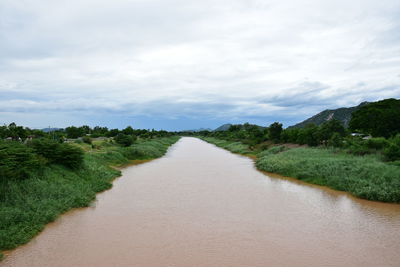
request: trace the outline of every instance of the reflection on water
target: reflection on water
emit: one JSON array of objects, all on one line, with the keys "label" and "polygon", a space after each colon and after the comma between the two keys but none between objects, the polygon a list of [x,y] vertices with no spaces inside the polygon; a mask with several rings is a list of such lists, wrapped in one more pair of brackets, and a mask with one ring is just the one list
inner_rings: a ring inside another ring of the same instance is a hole
[{"label": "reflection on water", "polygon": [[194,138],[182,138],[164,158],[141,165],[125,168],[123,176],[115,181],[113,189],[99,195],[95,207],[73,211],[63,216],[27,245],[11,252],[1,266],[375,266],[400,266],[400,205],[386,204],[355,199],[347,194],[308,185],[288,178],[268,176],[256,171],[250,159],[235,155]]}]

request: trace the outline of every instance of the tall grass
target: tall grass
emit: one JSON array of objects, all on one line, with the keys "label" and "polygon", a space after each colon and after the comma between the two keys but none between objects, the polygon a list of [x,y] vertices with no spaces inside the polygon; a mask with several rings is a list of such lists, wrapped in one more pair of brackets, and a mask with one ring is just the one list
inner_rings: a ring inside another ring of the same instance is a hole
[{"label": "tall grass", "polygon": [[244,154],[252,154],[257,153],[256,165],[258,169],[291,177],[310,183],[327,186],[334,189],[348,192],[360,198],[377,201],[400,203],[400,162],[384,162],[380,153],[362,155],[350,154],[348,149],[310,148],[294,148],[290,149],[283,146],[274,146],[258,153],[257,150],[252,150],[246,145],[240,142],[223,140],[210,137],[200,137],[204,140],[235,153]]},{"label": "tall grass", "polygon": [[358,197],[370,200],[400,203],[400,168],[394,165],[385,163],[376,155],[357,156],[348,154],[340,150],[317,148],[294,148],[277,153],[274,150],[272,153],[264,152],[258,155],[256,165],[258,169],[296,178],[307,182],[330,187],[337,190],[346,191]]},{"label": "tall grass", "polygon": [[160,157],[165,154],[169,146],[176,142],[180,137],[168,137],[146,141],[141,141],[132,147],[124,148],[118,146],[108,145],[99,150],[85,153],[83,167],[75,170],[59,165],[50,165],[40,172],[27,179],[2,180],[0,184],[0,251],[11,249],[27,242],[44,228],[45,224],[53,221],[61,214],[73,208],[88,206],[95,198],[97,193],[113,187],[111,183],[114,178],[120,175],[120,171],[110,167],[110,165],[120,165],[128,162],[132,159],[150,159]]},{"label": "tall grass", "polygon": [[228,150],[234,153],[243,154],[250,154],[253,152],[249,147],[248,145],[242,143],[237,141],[233,141],[223,140],[211,137],[201,137],[201,139],[205,141],[213,144],[217,146]]}]

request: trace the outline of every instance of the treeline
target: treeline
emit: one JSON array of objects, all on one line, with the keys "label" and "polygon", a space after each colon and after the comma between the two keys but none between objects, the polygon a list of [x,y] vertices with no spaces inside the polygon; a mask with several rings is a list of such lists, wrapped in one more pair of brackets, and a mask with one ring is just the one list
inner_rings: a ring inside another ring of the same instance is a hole
[{"label": "treeline", "polygon": [[[135,143],[138,139],[143,140],[149,140],[154,138],[167,137],[172,136],[173,133],[162,131],[135,129],[129,126],[122,130],[96,126],[92,128],[88,126],[75,127],[73,126],[62,129],[58,129],[50,132],[18,126],[14,123],[0,127],[0,181],[15,179],[21,179],[33,176],[43,171],[44,167],[53,164],[57,164],[72,169],[78,169],[83,165],[84,151],[73,143],[87,143],[92,145],[92,149],[97,147],[91,143],[94,138],[103,137],[107,138],[109,143],[115,143],[124,147],[128,147]],[[75,141],[71,143],[71,138]]]},{"label": "treeline", "polygon": [[[248,145],[253,149],[264,149],[272,144],[289,143],[301,145],[307,145],[311,147],[321,146],[342,148],[353,154],[361,155],[378,152],[383,154],[385,159],[389,161],[400,160],[400,100],[392,99],[388,99],[368,104],[364,106],[357,111],[353,113],[349,128],[345,128],[340,121],[334,120],[330,120],[318,126],[314,124],[309,124],[302,128],[289,128],[283,129],[282,124],[278,122],[273,123],[267,127],[262,127],[246,123],[242,125],[233,125],[226,131],[202,131],[194,134],[206,137],[212,137],[225,140],[238,141]],[[194,133],[185,133],[192,136]]]},{"label": "treeline", "polygon": [[140,129],[134,129],[130,126],[129,126],[122,130],[116,129],[109,129],[106,127],[96,126],[92,128],[90,126],[84,125],[79,127],[71,126],[64,129],[48,129],[47,131],[36,129],[31,129],[27,127],[19,126],[14,123],[10,123],[12,124],[0,126],[0,139],[7,139],[17,141],[23,141],[29,138],[39,138],[41,137],[64,141],[66,139],[75,139],[90,135],[91,138],[106,137],[115,137],[120,134],[138,137],[144,139],[149,139],[159,137],[164,137],[171,136],[171,133],[163,130],[157,131],[153,129],[152,130]]}]

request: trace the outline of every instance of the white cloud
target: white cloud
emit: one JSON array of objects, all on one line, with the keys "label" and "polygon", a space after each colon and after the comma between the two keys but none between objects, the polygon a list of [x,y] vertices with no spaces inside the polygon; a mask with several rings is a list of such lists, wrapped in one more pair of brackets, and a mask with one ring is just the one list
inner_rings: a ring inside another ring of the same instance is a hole
[{"label": "white cloud", "polygon": [[221,118],[276,115],[297,118],[311,114],[325,108],[357,104],[361,101],[400,96],[400,19],[397,15],[400,10],[400,2],[393,0],[320,1],[316,0],[300,1],[214,0],[198,1],[168,0],[129,0],[107,1],[103,0],[57,1],[43,0],[39,1],[3,0],[0,4],[0,91],[1,115],[10,119],[10,114],[50,110],[64,114],[76,112],[108,112],[172,117],[187,116],[199,116]]}]

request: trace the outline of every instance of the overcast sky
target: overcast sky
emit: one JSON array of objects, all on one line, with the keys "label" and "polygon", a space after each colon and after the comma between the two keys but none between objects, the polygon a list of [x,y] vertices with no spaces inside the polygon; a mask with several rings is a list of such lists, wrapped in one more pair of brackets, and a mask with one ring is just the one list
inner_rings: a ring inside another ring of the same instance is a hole
[{"label": "overcast sky", "polygon": [[362,102],[400,96],[400,0],[392,0],[213,0],[0,0],[0,123],[16,122],[31,127],[64,127],[70,125],[103,125],[111,127],[124,127],[130,124],[135,128],[189,129],[203,127],[214,128],[225,122],[243,123],[248,122],[264,125],[279,121],[289,126],[325,109],[356,105]]}]

